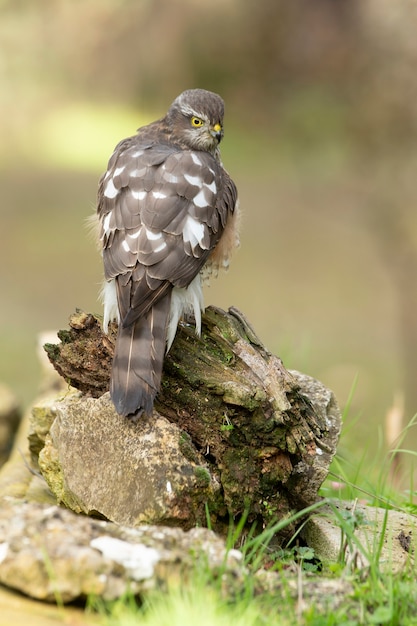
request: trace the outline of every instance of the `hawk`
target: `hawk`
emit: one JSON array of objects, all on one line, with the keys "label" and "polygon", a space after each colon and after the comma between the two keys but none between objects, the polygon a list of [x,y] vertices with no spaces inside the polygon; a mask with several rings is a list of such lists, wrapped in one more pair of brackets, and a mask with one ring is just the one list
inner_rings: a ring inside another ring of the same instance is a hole
[{"label": "hawk", "polygon": [[105,280],[102,293],[104,308],[103,329],[107,333],[110,320],[119,322],[111,374],[110,395],[119,415],[130,417],[152,413],[155,396],[159,391],[164,357],[173,342],[180,318],[187,314],[194,314],[197,335],[201,333],[201,312],[204,308],[201,283],[228,265],[230,253],[238,244],[238,214],[236,186],[224,168],[220,159],[219,144],[223,136],[224,103],[220,95],[201,89],[192,89],[184,92],[176,98],[163,118],[138,129],[137,134],[121,141],[116,147],[99,182],[97,211],[99,222]]}]

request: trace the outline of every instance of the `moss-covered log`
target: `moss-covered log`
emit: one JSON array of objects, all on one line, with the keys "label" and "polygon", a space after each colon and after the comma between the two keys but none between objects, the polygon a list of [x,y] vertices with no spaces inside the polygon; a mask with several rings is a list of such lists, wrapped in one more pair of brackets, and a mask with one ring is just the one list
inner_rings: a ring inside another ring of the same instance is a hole
[{"label": "moss-covered log", "polygon": [[[193,324],[181,323],[174,343],[165,359],[162,386],[155,403],[156,411],[184,430],[183,445],[184,455],[203,454],[213,474],[221,484],[224,496],[222,508],[211,511],[214,524],[226,513],[234,517],[249,512],[249,522],[258,519],[263,526],[275,517],[281,517],[316,501],[318,489],[326,476],[330,462],[335,452],[340,430],[340,414],[333,394],[317,381],[301,374],[287,371],[280,360],[267,351],[241,313],[233,308],[226,312],[210,306],[203,317],[201,338],[196,336]],[[70,317],[70,331],[60,331],[61,344],[44,346],[56,370],[73,386],[96,398],[108,390],[116,328],[112,327],[108,336],[102,333],[99,319],[92,315],[78,312]]]}]

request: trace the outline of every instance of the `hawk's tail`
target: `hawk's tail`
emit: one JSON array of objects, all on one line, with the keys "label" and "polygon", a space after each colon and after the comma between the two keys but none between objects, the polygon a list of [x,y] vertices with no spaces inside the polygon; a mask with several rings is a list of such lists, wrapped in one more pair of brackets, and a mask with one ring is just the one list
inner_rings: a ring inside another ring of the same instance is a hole
[{"label": "hawk's tail", "polygon": [[170,298],[171,294],[167,294],[152,306],[145,316],[141,317],[132,324],[124,328],[120,323],[115,348],[110,385],[110,394],[117,412],[123,416],[133,416],[142,411],[149,415],[152,413],[154,398],[159,391],[166,344],[166,330],[168,317],[170,309]]}]

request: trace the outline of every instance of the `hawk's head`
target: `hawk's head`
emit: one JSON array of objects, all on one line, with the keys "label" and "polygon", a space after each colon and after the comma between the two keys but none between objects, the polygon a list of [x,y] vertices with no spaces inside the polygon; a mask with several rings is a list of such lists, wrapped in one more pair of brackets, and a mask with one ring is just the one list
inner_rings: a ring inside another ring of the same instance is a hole
[{"label": "hawk's head", "polygon": [[176,98],[169,109],[166,118],[174,137],[192,149],[215,153],[223,135],[224,102],[220,96],[212,92],[201,89],[186,90]]}]

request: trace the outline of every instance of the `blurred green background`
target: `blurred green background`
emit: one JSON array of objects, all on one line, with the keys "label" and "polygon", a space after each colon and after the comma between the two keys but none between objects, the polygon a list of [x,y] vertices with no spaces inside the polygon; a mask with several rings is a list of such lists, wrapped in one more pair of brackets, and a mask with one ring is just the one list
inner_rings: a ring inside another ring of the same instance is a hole
[{"label": "blurred green background", "polygon": [[[383,438],[385,416],[394,404],[407,422],[417,410],[417,233],[416,198],[417,78],[416,4],[410,1],[364,0],[60,0],[3,0],[0,4],[0,88],[1,238],[0,379],[8,383],[24,403],[30,402],[38,390],[37,333],[67,326],[68,315],[77,307],[101,313],[97,298],[102,273],[100,256],[85,227],[86,218],[94,211],[97,182],[116,143],[165,112],[172,100],[185,88],[202,87],[219,92],[226,101],[226,134],[222,150],[224,163],[238,185],[243,215],[241,246],[229,270],[206,293],[206,303],[241,308],[269,349],[283,358],[285,364],[318,378],[333,389],[343,409],[354,386],[343,442],[348,455],[373,454]],[[405,443],[415,450],[417,433],[411,428]]]}]

